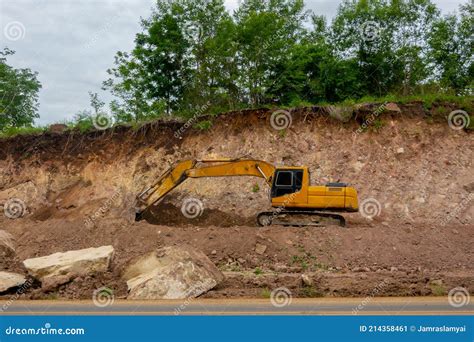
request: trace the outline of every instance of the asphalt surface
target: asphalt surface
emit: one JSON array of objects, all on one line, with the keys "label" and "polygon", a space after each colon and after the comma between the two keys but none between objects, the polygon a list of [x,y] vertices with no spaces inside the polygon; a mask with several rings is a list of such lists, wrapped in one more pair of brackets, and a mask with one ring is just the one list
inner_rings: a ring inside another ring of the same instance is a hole
[{"label": "asphalt surface", "polygon": [[272,303],[271,299],[196,299],[180,300],[140,301],[106,298],[100,301],[62,301],[54,300],[44,301],[4,300],[0,301],[0,315],[126,315],[283,315],[427,315],[474,315],[474,304],[471,300],[460,307],[456,307],[450,304],[447,297],[404,297],[368,298],[336,298],[286,299]]}]

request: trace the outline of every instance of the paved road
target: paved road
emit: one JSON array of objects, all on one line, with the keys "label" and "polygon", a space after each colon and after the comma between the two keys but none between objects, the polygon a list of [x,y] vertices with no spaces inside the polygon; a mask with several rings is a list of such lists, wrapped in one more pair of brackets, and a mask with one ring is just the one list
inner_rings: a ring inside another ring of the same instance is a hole
[{"label": "paved road", "polygon": [[181,300],[149,301],[115,300],[102,308],[91,301],[27,301],[15,300],[10,302],[6,301],[0,301],[0,315],[18,314],[47,315],[70,315],[87,314],[124,315],[174,315],[178,314],[205,315],[249,315],[272,314],[299,315],[350,315],[355,313],[363,315],[474,315],[474,302],[469,303],[459,308],[451,306],[446,297],[392,297],[388,298],[327,298],[295,299],[283,306],[274,306],[270,299],[234,299],[230,300],[222,299],[192,299],[185,301]]}]

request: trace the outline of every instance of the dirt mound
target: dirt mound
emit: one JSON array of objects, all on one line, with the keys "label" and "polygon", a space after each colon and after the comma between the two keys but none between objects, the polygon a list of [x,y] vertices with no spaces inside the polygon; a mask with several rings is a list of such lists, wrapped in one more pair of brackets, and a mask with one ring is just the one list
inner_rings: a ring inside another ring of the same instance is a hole
[{"label": "dirt mound", "polygon": [[188,225],[208,227],[217,225],[221,227],[244,226],[251,226],[256,224],[256,217],[246,217],[242,216],[237,213],[227,212],[216,209],[209,209],[195,214],[198,216],[190,218],[183,215],[182,209],[167,201],[164,201],[157,206],[153,206],[150,211],[145,212],[142,219],[151,224],[173,226],[179,226]]}]

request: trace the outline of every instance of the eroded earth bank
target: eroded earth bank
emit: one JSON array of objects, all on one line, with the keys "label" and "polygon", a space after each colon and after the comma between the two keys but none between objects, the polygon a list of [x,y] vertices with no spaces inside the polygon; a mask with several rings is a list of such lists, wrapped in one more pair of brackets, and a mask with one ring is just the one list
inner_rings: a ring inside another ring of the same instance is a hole
[{"label": "eroded earth bank", "polygon": [[[429,108],[418,102],[404,104],[388,104],[382,114],[377,113],[378,103],[351,108],[311,107],[291,109],[291,126],[281,131],[271,125],[272,110],[264,109],[230,113],[213,118],[211,129],[200,130],[178,122],[153,122],[138,128],[122,127],[83,134],[69,131],[1,140],[0,157],[0,244],[1,248],[0,297],[5,299],[20,291],[23,298],[91,298],[97,289],[105,288],[119,298],[173,298],[170,286],[179,286],[185,295],[212,297],[267,297],[274,288],[284,287],[297,297],[385,295],[389,296],[442,295],[456,287],[463,287],[474,293],[474,174],[473,164],[474,138],[471,131],[452,129],[445,118],[457,107],[449,103],[435,103]],[[249,157],[267,161],[277,165],[309,165],[313,185],[339,180],[357,188],[361,202],[369,203],[365,213],[346,214],[347,227],[256,227],[255,217],[258,212],[269,209],[267,185],[259,178],[238,177],[187,180],[154,209],[149,221],[134,222],[133,207],[135,196],[175,162],[182,159],[211,159],[221,157]],[[189,198],[199,199],[203,209],[200,216],[190,219],[181,213],[182,202]],[[59,266],[49,259],[35,259],[53,254],[99,247],[82,255],[57,255]]]}]

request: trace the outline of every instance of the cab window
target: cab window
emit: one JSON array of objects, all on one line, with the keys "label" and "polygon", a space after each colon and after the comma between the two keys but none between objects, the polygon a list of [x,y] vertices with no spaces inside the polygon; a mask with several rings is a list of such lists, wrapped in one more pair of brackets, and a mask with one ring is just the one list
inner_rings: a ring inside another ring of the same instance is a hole
[{"label": "cab window", "polygon": [[277,173],[276,184],[278,186],[292,186],[293,184],[293,172],[289,171],[280,171]]},{"label": "cab window", "polygon": [[296,170],[277,170],[276,173],[274,183],[272,189],[272,197],[279,197],[288,194],[294,193],[300,191],[302,187],[303,177],[303,170],[294,169]]}]

